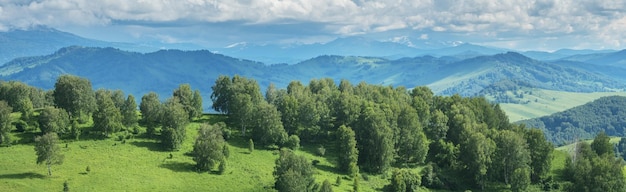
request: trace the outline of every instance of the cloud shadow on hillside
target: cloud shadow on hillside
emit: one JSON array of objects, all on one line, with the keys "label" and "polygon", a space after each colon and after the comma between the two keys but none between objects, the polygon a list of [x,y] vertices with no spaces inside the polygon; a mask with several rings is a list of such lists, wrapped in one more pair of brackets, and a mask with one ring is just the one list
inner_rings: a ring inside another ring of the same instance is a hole
[{"label": "cloud shadow on hillside", "polygon": [[0,179],[38,179],[42,179],[46,177],[47,176],[38,173],[28,172],[24,173],[6,174],[0,174]]},{"label": "cloud shadow on hillside", "polygon": [[151,151],[164,151],[160,145],[158,145],[160,144],[155,142],[139,141],[133,141],[129,144],[139,147],[143,147],[146,148]]},{"label": "cloud shadow on hillside", "polygon": [[159,167],[169,169],[175,172],[193,172],[196,170],[194,166],[194,164],[186,162],[167,162],[160,165],[159,166]]}]

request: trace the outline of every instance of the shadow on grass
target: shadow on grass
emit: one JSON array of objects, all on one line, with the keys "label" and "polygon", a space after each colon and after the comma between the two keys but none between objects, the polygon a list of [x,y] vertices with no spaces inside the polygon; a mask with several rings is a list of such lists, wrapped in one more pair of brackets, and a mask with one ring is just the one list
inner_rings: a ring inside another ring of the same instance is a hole
[{"label": "shadow on grass", "polygon": [[166,151],[159,145],[160,144],[156,142],[144,141],[131,141],[133,142],[128,142],[132,145],[139,147],[144,147],[151,151],[161,151],[159,152]]},{"label": "shadow on grass", "polygon": [[17,132],[19,133],[14,133],[15,139],[17,142],[17,144],[34,144],[35,137],[40,135],[40,134],[33,132]]},{"label": "shadow on grass", "polygon": [[175,172],[195,172],[196,168],[195,170],[194,164],[185,162],[167,162],[160,165],[159,166],[159,167],[164,168],[171,170]]},{"label": "shadow on grass", "polygon": [[42,179],[46,177],[47,176],[38,173],[28,172],[26,173],[7,174],[0,174],[0,179],[38,179]]},{"label": "shadow on grass", "polygon": [[333,167],[328,165],[318,164],[313,166],[320,170],[326,172],[328,172],[340,175],[345,174],[340,172],[335,168]]}]

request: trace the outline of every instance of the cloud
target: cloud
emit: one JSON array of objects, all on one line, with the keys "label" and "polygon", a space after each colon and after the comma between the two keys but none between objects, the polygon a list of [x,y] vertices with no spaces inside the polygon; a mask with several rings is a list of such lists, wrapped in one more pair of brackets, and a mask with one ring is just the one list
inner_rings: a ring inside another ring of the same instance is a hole
[{"label": "cloud", "polygon": [[[622,1],[584,0],[575,2],[568,0],[375,0],[285,0],[281,1],[271,0],[114,0],[101,1],[79,0],[0,0],[0,31],[12,28],[25,28],[36,25],[46,25],[54,27],[104,27],[113,25],[132,26],[143,26],[155,28],[180,29],[202,26],[216,31],[216,26],[226,26],[248,31],[247,34],[259,32],[264,36],[274,36],[288,38],[318,36],[334,35],[341,36],[398,31],[407,31],[418,36],[428,33],[448,33],[452,35],[472,36],[477,39],[500,40],[504,42],[520,41],[525,38],[576,37],[604,43],[611,47],[621,47],[625,45],[626,34],[624,30],[626,14],[626,3]],[[311,23],[315,27],[305,27]],[[521,43],[509,43],[516,46]]]}]

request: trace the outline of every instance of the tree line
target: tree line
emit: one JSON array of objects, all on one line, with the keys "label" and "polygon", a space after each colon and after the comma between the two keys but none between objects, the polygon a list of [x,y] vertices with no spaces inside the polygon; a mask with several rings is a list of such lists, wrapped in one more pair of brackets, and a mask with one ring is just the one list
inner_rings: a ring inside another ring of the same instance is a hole
[{"label": "tree line", "polygon": [[[237,127],[242,136],[251,138],[257,143],[265,147],[286,146],[288,138],[297,137],[300,142],[310,144],[332,144],[338,158],[337,167],[346,174],[356,177],[360,172],[378,174],[397,169],[393,174],[417,175],[420,184],[429,188],[450,189],[483,189],[490,182],[499,182],[511,185],[514,191],[523,191],[532,183],[539,183],[546,178],[549,170],[553,145],[546,140],[542,130],[510,124],[507,117],[497,104],[493,104],[481,97],[465,98],[458,96],[436,96],[426,87],[409,88],[373,85],[362,82],[354,86],[348,80],[341,80],[338,86],[333,79],[311,80],[306,86],[294,80],[283,90],[270,85],[263,95],[256,81],[239,76],[220,76],[212,87],[213,109],[228,115],[228,126]],[[416,185],[411,181],[397,178],[410,178],[397,176],[395,188],[411,191]],[[424,173],[414,174],[403,170],[407,167],[426,165]]]},{"label": "tree line", "polygon": [[[548,184],[552,178],[548,175],[553,147],[541,130],[509,123],[508,118],[499,106],[481,97],[437,96],[427,87],[411,88],[373,85],[362,82],[356,85],[342,79],[338,85],[331,79],[313,79],[306,85],[294,80],[283,90],[270,85],[263,95],[256,80],[238,76],[220,76],[212,87],[213,109],[227,115],[226,124],[204,125],[200,127],[192,153],[198,171],[210,171],[219,165],[218,172],[224,172],[229,152],[225,139],[237,133],[250,142],[250,153],[255,145],[272,149],[286,147],[281,149],[274,173],[276,179],[275,188],[281,191],[314,191],[331,189],[327,180],[321,186],[314,181],[312,164],[290,150],[297,150],[300,144],[317,145],[327,148],[337,157],[336,168],[353,179],[355,191],[362,175],[390,173],[390,184],[385,188],[394,191],[416,191],[421,187],[456,190],[469,189],[483,189],[492,183],[501,183],[515,191],[524,191],[532,184]],[[17,132],[39,130],[42,136],[36,139],[37,162],[49,165],[62,163],[63,156],[58,154],[58,148],[41,146],[56,145],[57,135],[63,138],[76,139],[85,134],[95,134],[107,138],[113,135],[138,134],[144,130],[149,137],[159,139],[165,150],[178,150],[186,138],[186,124],[202,115],[202,100],[199,90],[192,90],[188,84],[180,85],[165,102],[154,92],[143,95],[138,107],[132,95],[126,95],[120,90],[93,90],[88,79],[66,75],[58,78],[54,90],[46,91],[30,87],[20,82],[0,82],[0,145],[12,145],[10,132],[14,126]],[[584,158],[572,158],[570,167],[585,166],[592,162],[589,170],[604,163],[594,158],[606,153],[601,151],[595,154],[579,152]],[[572,178],[571,189],[578,189],[579,182],[590,178]],[[12,122],[10,114],[18,111],[22,117],[16,122]],[[13,89],[27,94],[12,97]],[[93,121],[93,129],[82,128],[89,121]],[[422,172],[416,173],[412,168],[422,166]],[[594,183],[583,183],[582,187],[590,187]]]}]

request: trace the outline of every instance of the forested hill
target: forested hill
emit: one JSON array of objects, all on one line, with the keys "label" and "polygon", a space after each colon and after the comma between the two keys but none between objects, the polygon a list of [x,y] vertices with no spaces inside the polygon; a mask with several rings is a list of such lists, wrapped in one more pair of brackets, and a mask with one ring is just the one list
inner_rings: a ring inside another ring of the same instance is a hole
[{"label": "forested hill", "polygon": [[[620,90],[626,87],[623,82],[596,73],[538,61],[513,52],[488,56],[481,56],[468,59],[448,56],[442,57],[425,56],[392,60],[375,57],[337,56],[320,56],[292,65],[268,65],[258,62],[230,57],[204,50],[196,51],[164,50],[151,53],[128,52],[112,48],[65,47],[50,55],[15,59],[0,68],[0,80],[17,80],[46,89],[52,88],[55,79],[62,74],[71,74],[85,77],[91,80],[95,88],[121,89],[135,95],[142,95],[149,91],[154,91],[160,94],[166,94],[181,83],[188,83],[203,90],[210,90],[209,85],[220,75],[240,75],[256,79],[263,89],[273,82],[278,87],[286,87],[291,80],[306,82],[312,79],[326,78],[345,79],[354,82],[366,82],[372,84],[402,86],[409,88],[425,85],[430,87],[436,94],[472,96],[477,95],[482,89],[504,79],[512,79],[533,87],[555,90],[582,92]],[[205,92],[203,96],[208,98],[209,92]]]},{"label": "forested hill", "polygon": [[527,127],[537,127],[543,129],[546,134],[547,139],[558,145],[571,143],[578,139],[588,139],[592,138],[598,133],[602,131],[606,132],[609,136],[626,136],[626,107],[626,97],[620,96],[612,96],[608,97],[603,97],[592,102],[565,111],[542,117],[523,121],[521,123],[527,124]]}]

